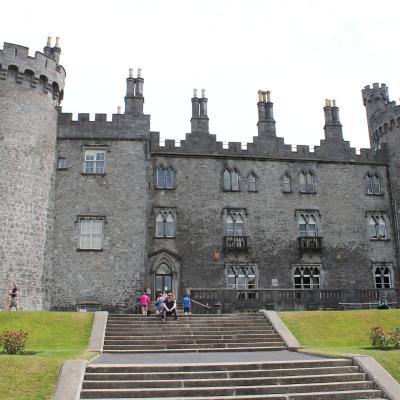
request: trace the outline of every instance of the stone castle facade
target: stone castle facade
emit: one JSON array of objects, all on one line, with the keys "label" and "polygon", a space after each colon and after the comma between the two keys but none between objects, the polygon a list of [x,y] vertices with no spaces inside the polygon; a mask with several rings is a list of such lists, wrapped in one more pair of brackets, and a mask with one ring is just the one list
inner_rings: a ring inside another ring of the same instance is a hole
[{"label": "stone castle facade", "polygon": [[0,55],[0,218],[0,290],[3,294],[13,280],[18,283],[22,309],[70,309],[91,304],[103,309],[132,306],[139,290],[146,288],[152,295],[166,287],[181,295],[188,290],[200,301],[219,303],[228,311],[237,303],[247,301],[277,308],[310,308],[320,306],[327,299],[358,301],[360,289],[374,298],[383,294],[397,300],[400,281],[398,215],[400,196],[400,106],[390,102],[385,84],[364,87],[362,95],[367,114],[371,147],[357,153],[343,137],[338,108],[334,101],[326,101],[324,139],[313,150],[308,146],[293,148],[276,135],[273,107],[269,92],[259,92],[257,134],[245,149],[236,141],[224,146],[208,129],[207,100],[204,93],[192,97],[191,132],[178,144],[173,139],[160,143],[159,134],[150,130],[150,116],[143,113],[144,81],[141,75],[128,77],[124,113],[113,115],[111,121],[99,113],[92,122],[87,114],[79,114],[76,121],[60,108],[64,90],[65,70],[60,64],[60,47],[49,42],[42,52],[30,58],[27,47],[5,43]]}]

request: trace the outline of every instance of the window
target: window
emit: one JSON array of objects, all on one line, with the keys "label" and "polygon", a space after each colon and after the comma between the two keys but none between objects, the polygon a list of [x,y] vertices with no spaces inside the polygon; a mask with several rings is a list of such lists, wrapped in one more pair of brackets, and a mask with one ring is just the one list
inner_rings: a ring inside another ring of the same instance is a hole
[{"label": "window", "polygon": [[174,169],[170,166],[168,167],[164,166],[160,166],[157,168],[156,175],[156,187],[159,189],[171,189],[175,188],[175,173]]},{"label": "window", "polygon": [[302,171],[299,176],[300,186],[300,192],[303,193],[315,193],[314,178],[313,174],[310,172],[304,172]]},{"label": "window", "polygon": [[228,212],[225,219],[225,235],[228,236],[244,236],[244,211],[232,210],[228,210]]},{"label": "window", "polygon": [[231,170],[227,168],[224,170],[223,179],[223,186],[225,191],[239,191],[239,174],[237,170],[235,169]]},{"label": "window", "polygon": [[318,213],[317,211],[313,211],[311,212],[297,212],[297,214],[299,234],[300,237],[314,237],[318,236],[318,232],[317,221]]},{"label": "window", "polygon": [[386,221],[384,216],[380,214],[376,214],[372,215],[369,215],[368,222],[368,230],[370,239],[380,240],[385,239],[387,239],[387,236]]},{"label": "window", "polygon": [[238,266],[227,266],[227,289],[256,289],[256,266],[252,265],[240,265]]},{"label": "window", "polygon": [[86,250],[101,250],[103,247],[103,232],[104,218],[81,218],[79,222],[80,224],[80,232],[79,249]]},{"label": "window", "polygon": [[289,175],[286,173],[285,173],[282,179],[282,191],[285,193],[290,193],[291,191],[291,183]]},{"label": "window", "polygon": [[312,266],[296,266],[294,270],[293,276],[294,282],[294,289],[307,289],[320,288],[320,271],[318,267]]},{"label": "window", "polygon": [[370,174],[368,173],[365,177],[365,186],[366,194],[375,195],[377,195],[382,194],[379,176],[376,174]]},{"label": "window", "polygon": [[84,154],[84,174],[105,174],[105,150],[86,150]]},{"label": "window", "polygon": [[385,263],[382,263],[378,264],[373,264],[374,274],[375,283],[375,287],[378,289],[384,289],[391,288],[392,286],[391,268],[391,264]]},{"label": "window", "polygon": [[256,180],[257,178],[255,173],[253,172],[251,172],[248,176],[248,191],[251,192],[256,192],[257,190]]},{"label": "window", "polygon": [[166,210],[162,211],[158,211],[156,214],[156,220],[155,218],[156,226],[156,237],[174,237],[175,235],[175,216],[173,212],[171,211]]},{"label": "window", "polygon": [[67,160],[63,157],[59,157],[57,161],[57,166],[58,170],[64,170],[68,169],[68,167]]}]

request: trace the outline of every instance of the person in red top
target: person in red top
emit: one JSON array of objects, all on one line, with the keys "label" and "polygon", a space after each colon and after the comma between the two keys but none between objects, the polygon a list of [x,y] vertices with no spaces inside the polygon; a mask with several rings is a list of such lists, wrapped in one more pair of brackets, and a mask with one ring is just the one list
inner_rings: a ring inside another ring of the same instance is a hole
[{"label": "person in red top", "polygon": [[139,299],[140,307],[141,305],[142,314],[147,316],[148,312],[148,307],[150,303],[150,299],[145,290],[143,292]]}]

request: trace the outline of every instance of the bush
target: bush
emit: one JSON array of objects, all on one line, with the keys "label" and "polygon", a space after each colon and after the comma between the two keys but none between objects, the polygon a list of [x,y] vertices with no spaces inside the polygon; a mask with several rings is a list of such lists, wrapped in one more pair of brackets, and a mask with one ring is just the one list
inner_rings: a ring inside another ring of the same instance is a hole
[{"label": "bush", "polygon": [[17,331],[7,330],[9,331],[0,332],[0,347],[2,347],[6,353],[11,354],[16,354],[22,352],[24,349],[27,341],[28,333],[21,330]]},{"label": "bush", "polygon": [[379,349],[387,349],[393,347],[400,347],[400,327],[393,328],[389,333],[385,333],[383,329],[379,326],[375,326],[370,329],[369,336],[373,346]]}]

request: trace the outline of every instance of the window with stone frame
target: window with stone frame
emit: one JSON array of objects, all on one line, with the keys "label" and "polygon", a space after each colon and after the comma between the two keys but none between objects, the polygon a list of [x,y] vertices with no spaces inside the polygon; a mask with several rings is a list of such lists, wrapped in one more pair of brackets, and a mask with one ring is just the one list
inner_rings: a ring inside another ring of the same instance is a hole
[{"label": "window with stone frame", "polygon": [[374,276],[375,286],[378,289],[387,289],[392,288],[392,264],[390,263],[374,263],[372,264]]},{"label": "window with stone frame", "polygon": [[176,187],[175,172],[174,168],[172,166],[163,164],[157,167],[156,174],[156,188],[159,189],[173,189]]},{"label": "window with stone frame", "polygon": [[155,213],[155,236],[158,238],[171,238],[175,237],[176,227],[176,214],[174,210],[170,209],[157,209]]},{"label": "window with stone frame", "polygon": [[257,267],[254,265],[233,265],[227,265],[227,289],[247,289],[249,290],[256,289],[257,286],[256,281]]},{"label": "window with stone frame", "polygon": [[257,176],[253,171],[249,173],[248,178],[248,191],[251,192],[257,192]]},{"label": "window with stone frame", "polygon": [[239,209],[227,209],[225,213],[225,236],[238,236],[240,237],[245,236],[244,222],[245,220],[245,210]]},{"label": "window with stone frame", "polygon": [[104,175],[106,170],[106,149],[85,149],[84,153],[83,174],[93,174]]},{"label": "window with stone frame", "polygon": [[293,269],[293,280],[295,289],[311,289],[320,288],[320,272],[321,268],[319,264],[318,266],[312,265],[295,265]]},{"label": "window with stone frame", "polygon": [[291,193],[291,179],[288,173],[285,173],[282,178],[282,192],[285,193]]},{"label": "window with stone frame", "polygon": [[300,176],[299,174],[300,192],[303,193],[315,193],[315,187],[314,176],[312,172],[310,171],[301,171]]},{"label": "window with stone frame", "polygon": [[223,173],[223,185],[224,191],[239,191],[239,173],[236,168],[230,169],[231,168],[226,168]]},{"label": "window with stone frame", "polygon": [[57,162],[57,169],[60,170],[64,170],[68,169],[68,165],[67,161],[65,157],[58,157]]},{"label": "window with stone frame", "polygon": [[315,210],[296,210],[296,215],[298,226],[299,233],[299,237],[315,237],[319,236],[318,233],[319,229],[318,225],[319,217],[319,211]]},{"label": "window with stone frame", "polygon": [[366,194],[371,195],[380,195],[382,194],[382,190],[379,176],[376,174],[371,173],[367,173],[365,176],[364,180],[365,184],[365,188]]},{"label": "window with stone frame", "polygon": [[386,223],[387,219],[386,213],[378,212],[367,212],[368,224],[368,231],[370,240],[387,240],[388,238],[387,231],[387,227]]},{"label": "window with stone frame", "polygon": [[104,234],[103,236],[105,216],[82,216],[78,217],[79,225],[79,249],[84,250],[103,250],[103,244]]}]

